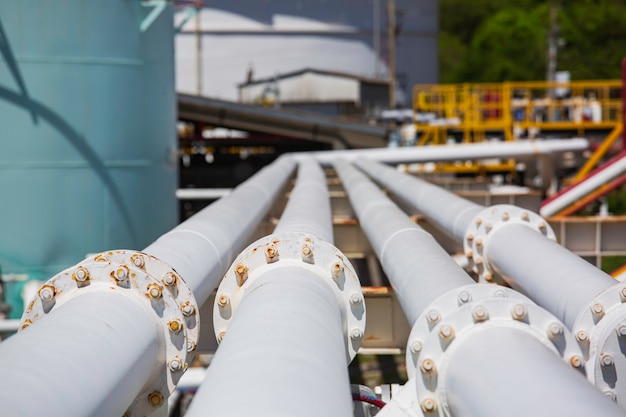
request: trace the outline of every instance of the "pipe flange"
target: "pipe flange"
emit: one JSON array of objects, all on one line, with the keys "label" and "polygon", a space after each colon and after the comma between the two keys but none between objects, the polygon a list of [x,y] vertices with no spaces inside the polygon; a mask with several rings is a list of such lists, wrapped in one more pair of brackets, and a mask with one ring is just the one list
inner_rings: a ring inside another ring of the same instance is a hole
[{"label": "pipe flange", "polygon": [[415,379],[417,398],[425,416],[452,416],[445,391],[447,370],[448,365],[455,352],[457,346],[460,346],[467,337],[472,336],[486,328],[501,327],[513,328],[531,335],[573,367],[584,372],[582,352],[574,337],[557,318],[533,303],[511,298],[492,298],[478,301],[473,301],[463,305],[448,315],[433,327],[428,337],[424,340],[414,379]]},{"label": "pipe flange", "polygon": [[626,382],[617,377],[626,373],[626,357],[625,353],[626,345],[626,284],[618,283],[601,292],[579,315],[573,327],[574,334],[583,351],[586,362],[585,366],[588,380],[602,392],[615,401],[623,408],[626,406]]},{"label": "pipe flange", "polygon": [[459,309],[460,307],[469,303],[498,298],[505,298],[514,300],[525,303],[533,303],[530,299],[524,295],[507,287],[497,287],[492,285],[482,284],[471,284],[454,289],[442,295],[429,304],[428,308],[423,311],[415,322],[412,328],[408,339],[406,351],[406,366],[409,379],[413,378],[416,371],[425,340],[430,337],[434,327],[452,313]]},{"label": "pipe flange", "polygon": [[159,408],[174,390],[181,376],[187,368],[198,340],[199,320],[198,308],[192,293],[180,276],[171,268],[157,259],[144,253],[128,250],[107,251],[90,257],[76,265],[61,272],[49,280],[39,289],[38,294],[29,304],[22,317],[20,330],[24,330],[37,321],[73,298],[92,291],[113,291],[145,306],[146,310],[154,313],[155,322],[161,325],[164,348],[163,367],[157,366],[139,395],[127,410],[127,415],[149,415]]},{"label": "pipe flange", "polygon": [[480,212],[472,221],[466,231],[463,243],[464,252],[472,267],[479,277],[479,282],[486,282],[504,284],[504,280],[493,270],[488,261],[488,244],[489,236],[498,229],[509,224],[522,224],[536,231],[551,240],[556,241],[556,235],[546,220],[534,212],[516,206],[503,204],[488,207]]},{"label": "pipe flange", "polygon": [[266,236],[251,244],[239,255],[226,273],[218,288],[213,314],[215,333],[219,343],[226,334],[231,320],[238,305],[245,296],[250,285],[259,275],[272,268],[287,266],[297,266],[314,273],[330,286],[336,295],[342,310],[344,334],[346,338],[347,356],[349,362],[353,359],[361,344],[365,329],[365,303],[359,280],[353,267],[347,258],[337,248],[327,241],[303,233],[291,232]]}]

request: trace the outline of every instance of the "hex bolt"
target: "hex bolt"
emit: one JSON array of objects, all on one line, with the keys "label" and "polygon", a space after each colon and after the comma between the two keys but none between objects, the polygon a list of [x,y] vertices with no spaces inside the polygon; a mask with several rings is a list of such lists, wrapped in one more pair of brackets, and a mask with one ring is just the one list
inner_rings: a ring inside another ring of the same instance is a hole
[{"label": "hex bolt", "polygon": [[466,254],[466,256],[468,259],[472,259],[473,257],[473,252],[472,250],[468,250]]},{"label": "hex bolt", "polygon": [[422,409],[425,413],[429,413],[433,412],[436,408],[436,403],[434,399],[430,398],[425,398],[420,404],[420,405]]},{"label": "hex bolt", "polygon": [[148,399],[149,403],[154,407],[159,406],[163,403],[164,398],[162,394],[159,391],[155,391],[150,394],[149,393]]},{"label": "hex bolt", "polygon": [[621,325],[616,328],[616,333],[617,331],[618,336],[622,337],[626,336],[626,325]]},{"label": "hex bolt", "polygon": [[605,366],[606,367],[611,366],[615,363],[614,362],[613,356],[608,353],[601,353],[600,356],[600,362],[601,366]]},{"label": "hex bolt", "polygon": [[475,223],[477,227],[481,225],[483,221],[482,218],[478,217],[475,222]]},{"label": "hex bolt", "polygon": [[488,234],[493,228],[493,227],[492,223],[488,223],[485,225],[485,229]]},{"label": "hex bolt", "polygon": [[481,265],[483,262],[483,258],[480,256],[478,256],[474,258],[474,263],[477,265]]},{"label": "hex bolt", "polygon": [[354,305],[359,305],[362,301],[362,297],[360,293],[354,292],[356,293],[352,293],[349,298],[351,304]]},{"label": "hex bolt", "polygon": [[622,302],[625,302],[626,300],[626,287],[625,287],[621,289],[620,293]]},{"label": "hex bolt", "polygon": [[530,217],[529,218],[529,213],[525,211],[523,211],[520,216],[523,221],[529,221]]},{"label": "hex bolt", "polygon": [[552,322],[548,327],[548,336],[551,338],[555,338],[559,336],[563,333],[563,327],[560,323],[556,322]]},{"label": "hex bolt", "polygon": [[479,246],[479,248],[483,246],[483,239],[481,238],[477,238],[475,243],[478,248]]},{"label": "hex bolt", "polygon": [[170,331],[171,332],[176,334],[181,332],[182,331],[184,327],[182,322],[177,318],[171,320],[167,323]]},{"label": "hex bolt", "polygon": [[493,274],[491,272],[485,271],[483,274],[483,278],[487,281],[492,281],[493,279]]},{"label": "hex bolt", "polygon": [[603,305],[599,303],[595,303],[592,307],[592,311],[593,315],[600,317],[604,315],[605,311],[604,307]]},{"label": "hex bolt", "polygon": [[609,390],[605,390],[604,392],[603,390],[603,395],[607,397],[613,401],[615,401],[617,400],[617,396],[616,395],[613,391]]},{"label": "hex bolt", "polygon": [[333,278],[336,280],[340,278],[341,274],[343,271],[344,270],[343,265],[337,262],[338,263],[334,263],[331,268]]},{"label": "hex bolt", "polygon": [[162,295],[163,288],[159,285],[155,283],[152,283],[147,286],[147,293],[150,298],[155,299],[159,299],[163,296]]},{"label": "hex bolt", "polygon": [[421,341],[419,340],[413,340],[410,345],[410,348],[411,352],[415,354],[420,352],[422,350],[423,346]]},{"label": "hex bolt", "polygon": [[130,259],[131,259],[131,261],[135,267],[142,268],[145,266],[145,261],[142,255],[137,254],[133,254]]},{"label": "hex bolt", "polygon": [[127,279],[129,274],[129,270],[128,269],[125,265],[121,265],[120,267],[115,270],[114,276],[117,281],[123,281]]},{"label": "hex bolt", "polygon": [[45,303],[50,302],[54,299],[55,295],[55,292],[54,287],[48,286],[43,286],[39,291],[39,296],[41,300],[41,301]]},{"label": "hex bolt", "polygon": [[472,242],[473,238],[474,240],[474,235],[472,233],[468,233],[466,237],[466,239],[468,242]]},{"label": "hex bolt", "polygon": [[502,220],[504,221],[508,221],[510,217],[509,218],[509,214],[508,212],[504,212],[501,217]]},{"label": "hex bolt", "polygon": [[223,331],[219,333],[217,337],[218,342],[222,342],[222,341],[224,338],[226,334],[226,333],[227,332]]},{"label": "hex bolt", "polygon": [[75,269],[73,276],[74,276],[77,282],[84,282],[88,280],[89,278],[89,273],[87,269],[81,266],[79,266],[79,267]]},{"label": "hex bolt", "polygon": [[471,294],[467,291],[464,290],[464,291],[459,292],[457,299],[460,304],[464,304],[470,302],[471,300]]},{"label": "hex bolt", "polygon": [[163,277],[162,281],[166,286],[171,287],[177,284],[177,279],[176,275],[171,272],[169,272]]},{"label": "hex bolt", "polygon": [[226,308],[230,303],[230,299],[228,295],[226,294],[220,294],[217,299],[217,303],[220,308]]},{"label": "hex bolt", "polygon": [[521,304],[517,304],[512,308],[511,313],[512,317],[516,320],[523,320],[526,316],[527,312],[525,307]]},{"label": "hex bolt", "polygon": [[586,331],[582,330],[581,330],[577,332],[575,336],[578,342],[586,342],[588,339],[588,334]]},{"label": "hex bolt", "polygon": [[442,325],[439,331],[439,335],[441,339],[445,340],[450,339],[454,337],[454,329],[452,326],[448,325]]},{"label": "hex bolt", "polygon": [[420,363],[420,370],[424,373],[431,373],[435,371],[435,364],[433,360],[429,358],[424,358]]},{"label": "hex bolt", "polygon": [[350,338],[355,341],[358,340],[359,340],[363,337],[363,333],[361,329],[357,328],[353,328],[350,332]]},{"label": "hex bolt", "polygon": [[170,371],[175,372],[179,371],[183,369],[183,363],[180,357],[176,356],[173,359],[168,362],[168,367]]},{"label": "hex bolt", "polygon": [[542,221],[538,223],[538,226],[537,226],[540,231],[543,232],[547,229],[545,222]]},{"label": "hex bolt", "polygon": [[193,315],[194,314],[196,310],[194,306],[188,301],[181,305],[181,310],[183,314],[185,317],[189,317]]},{"label": "hex bolt", "polygon": [[187,348],[186,346],[187,352],[191,352],[195,350],[196,348],[196,343],[193,341],[188,339],[187,342]]},{"label": "hex bolt", "polygon": [[579,368],[581,367],[583,362],[581,357],[577,355],[575,355],[570,358],[570,364],[575,368]]},{"label": "hex bolt", "polygon": [[438,310],[435,309],[431,309],[427,314],[427,320],[432,324],[438,323],[441,318],[441,316]]},{"label": "hex bolt", "polygon": [[484,321],[488,319],[488,313],[484,306],[480,305],[478,305],[473,309],[472,314],[475,321]]},{"label": "hex bolt", "polygon": [[268,263],[272,263],[276,261],[278,257],[278,249],[274,246],[268,246],[265,252],[266,254],[266,262]]},{"label": "hex bolt", "polygon": [[248,277],[248,267],[241,263],[236,266],[234,271],[237,278],[237,280],[238,286],[242,286],[246,281]]}]

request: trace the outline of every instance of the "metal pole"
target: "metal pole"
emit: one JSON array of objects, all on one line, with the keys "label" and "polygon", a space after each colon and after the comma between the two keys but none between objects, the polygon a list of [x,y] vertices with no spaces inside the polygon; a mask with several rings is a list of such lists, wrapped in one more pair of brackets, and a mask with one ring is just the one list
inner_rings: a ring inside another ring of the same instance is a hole
[{"label": "metal pole", "polygon": [[[315,274],[295,266],[279,268],[260,275],[247,290],[248,294],[238,307],[226,334],[207,372],[207,376],[195,396],[186,416],[193,417],[210,415],[240,417],[255,415],[272,416],[352,416],[352,410],[340,308],[330,287]],[[321,399],[312,403],[313,398]]]},{"label": "metal pole", "polygon": [[588,148],[588,140],[579,138],[572,139],[486,143],[461,144],[442,146],[408,147],[394,148],[374,148],[366,149],[325,151],[292,153],[290,156],[297,159],[314,157],[323,165],[331,165],[335,160],[342,159],[349,161],[354,161],[358,159],[368,159],[391,164],[443,161],[470,160],[500,158],[504,159],[513,158],[519,159],[536,157],[537,155],[561,153],[571,151],[582,151]]},{"label": "metal pole", "polygon": [[326,177],[324,172],[315,159],[309,158],[301,161],[299,165],[297,181],[295,186],[291,193],[289,201],[274,232],[276,234],[295,232],[307,233],[324,239],[333,243],[332,215]]},{"label": "metal pole", "polygon": [[162,341],[153,317],[142,305],[118,292],[98,292],[86,292],[62,306],[53,314],[0,344],[0,416],[122,416],[162,361]]},{"label": "metal pole", "polygon": [[[407,349],[407,368],[413,382],[404,388],[413,391],[413,395],[400,394],[400,399],[381,411],[381,416],[413,415],[417,412],[432,413],[443,407],[450,408],[452,416],[529,416],[529,404],[549,393],[550,398],[541,402],[542,411],[549,415],[561,415],[564,408],[569,415],[586,416],[592,408],[603,415],[621,415],[619,409],[590,386],[574,369],[582,364],[580,351],[572,335],[564,336],[561,323],[526,299],[509,290],[500,289],[500,295],[481,297],[482,291],[498,287],[478,285],[458,267],[432,237],[416,225],[361,173],[344,161],[336,161],[335,167],[365,232],[377,253],[409,321],[413,326]],[[523,402],[525,407],[510,407],[517,402]],[[558,360],[559,352],[568,364]],[[548,347],[553,342],[560,350]],[[544,335],[546,323],[548,339]],[[540,371],[541,381],[536,380]],[[418,368],[412,372],[410,366]]]},{"label": "metal pole", "polygon": [[338,160],[334,165],[356,213],[362,228],[369,240],[386,274],[389,278],[409,323],[413,324],[424,310],[438,297],[452,290],[475,282],[452,260],[430,234],[414,223],[367,178],[346,161]]},{"label": "metal pole", "polygon": [[162,236],[143,251],[166,263],[181,275],[194,294],[200,306],[215,288],[224,272],[255,230],[259,222],[269,209],[292,175],[296,162],[288,158],[280,158],[240,185],[230,194],[217,201]]},{"label": "metal pole", "polygon": [[623,412],[612,402],[607,400],[600,392],[592,388],[582,375],[566,364],[555,360],[555,355],[537,340],[514,328],[488,328],[467,337],[463,342],[458,344],[448,364],[444,389],[450,392],[448,406],[452,416],[475,416],[488,417],[515,416],[589,416],[593,415],[612,416],[624,416]]}]

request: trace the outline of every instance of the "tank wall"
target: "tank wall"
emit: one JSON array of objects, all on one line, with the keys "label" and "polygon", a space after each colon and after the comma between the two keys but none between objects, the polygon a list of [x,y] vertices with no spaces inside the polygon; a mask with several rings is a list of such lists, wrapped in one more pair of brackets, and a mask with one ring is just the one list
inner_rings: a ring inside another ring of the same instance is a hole
[{"label": "tank wall", "polygon": [[13,0],[0,2],[0,215],[0,263],[5,273],[29,274],[29,278],[45,279],[80,260],[88,253],[121,248],[142,249],[177,223],[177,209],[175,195],[177,168],[172,153],[176,150],[172,7],[170,2],[144,33],[139,25],[152,9],[135,0]]}]

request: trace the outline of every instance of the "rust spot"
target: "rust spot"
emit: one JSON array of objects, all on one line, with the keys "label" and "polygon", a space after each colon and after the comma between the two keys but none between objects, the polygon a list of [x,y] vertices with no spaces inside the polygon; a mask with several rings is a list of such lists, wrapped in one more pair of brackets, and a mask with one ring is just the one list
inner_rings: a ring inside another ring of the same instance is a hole
[{"label": "rust spot", "polygon": [[235,274],[237,278],[237,283],[240,287],[244,284],[247,279],[248,275],[248,267],[243,264],[238,264],[235,269]]},{"label": "rust spot", "polygon": [[94,259],[95,262],[108,262],[108,260],[103,254],[99,254],[95,256]]},{"label": "rust spot", "polygon": [[163,402],[164,398],[162,394],[159,391],[155,391],[148,395],[148,402],[153,406],[160,406]]}]

